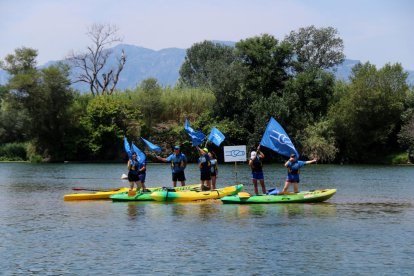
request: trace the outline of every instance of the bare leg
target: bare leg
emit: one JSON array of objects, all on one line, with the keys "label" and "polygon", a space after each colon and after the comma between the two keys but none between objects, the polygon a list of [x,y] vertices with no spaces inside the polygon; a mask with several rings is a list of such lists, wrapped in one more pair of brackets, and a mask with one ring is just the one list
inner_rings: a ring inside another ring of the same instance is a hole
[{"label": "bare leg", "polygon": [[212,189],[216,189],[216,176],[212,176]]},{"label": "bare leg", "polygon": [[261,178],[260,183],[262,190],[263,194],[266,194],[266,190],[264,182],[264,179],[262,179]]},{"label": "bare leg", "polygon": [[287,182],[286,180],[285,185],[282,191],[282,193],[288,192],[287,191],[289,187],[290,183],[291,182]]},{"label": "bare leg", "polygon": [[207,188],[208,186],[210,191],[212,189],[211,184],[211,180],[206,180],[206,181]]},{"label": "bare leg", "polygon": [[298,183],[296,182],[292,183],[294,184],[294,192],[297,193],[299,192]]},{"label": "bare leg", "polygon": [[257,179],[252,179],[252,181],[254,185],[254,190],[256,195],[258,195],[258,192]]},{"label": "bare leg", "polygon": [[175,187],[176,187],[177,182],[175,181],[172,182],[174,188]]},{"label": "bare leg", "polygon": [[185,186],[185,181],[181,181],[181,186]]}]

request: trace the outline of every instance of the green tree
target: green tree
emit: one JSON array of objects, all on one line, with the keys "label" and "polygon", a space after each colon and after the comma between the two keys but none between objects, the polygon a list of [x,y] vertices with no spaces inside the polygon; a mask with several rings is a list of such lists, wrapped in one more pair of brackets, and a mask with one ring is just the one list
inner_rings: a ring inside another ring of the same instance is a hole
[{"label": "green tree", "polygon": [[322,162],[330,162],[334,160],[339,149],[336,147],[335,134],[331,125],[331,123],[327,120],[322,120],[313,125],[310,125],[305,129],[304,134],[301,138],[301,142],[303,154],[311,158],[316,158]]},{"label": "green tree", "polygon": [[242,40],[236,44],[236,54],[246,69],[243,82],[243,86],[252,99],[258,96],[268,97],[274,92],[281,93],[281,90],[284,86],[284,82],[289,79],[289,74],[288,74],[292,52],[289,44],[285,43],[279,43],[279,41],[271,35],[266,34]]},{"label": "green tree", "polygon": [[131,119],[139,117],[139,111],[135,109],[132,109],[130,105],[115,95],[111,96],[105,97],[95,97],[88,103],[86,115],[81,119],[83,127],[88,131],[88,145],[89,149],[92,154],[92,158],[98,160],[115,160],[120,158],[122,149],[122,137],[127,134],[127,131],[130,126]]},{"label": "green tree", "polygon": [[320,28],[319,29],[312,25],[312,26],[301,28],[297,31],[292,31],[289,35],[285,37],[284,41],[288,43],[292,46],[295,58],[294,67],[297,72],[300,72],[315,68],[320,69],[328,69],[343,62],[345,56],[343,52],[344,48],[343,41],[338,35],[338,30],[332,27]]},{"label": "green tree", "polygon": [[28,125],[30,136],[32,142],[36,153],[41,155],[44,159],[52,161],[61,160],[65,157],[65,150],[63,146],[65,134],[68,126],[68,115],[67,111],[70,107],[73,95],[69,87],[70,83],[68,79],[68,67],[60,64],[46,68],[42,70],[35,68],[36,63],[37,51],[29,48],[20,48],[15,50],[15,54],[6,55],[4,67],[11,75],[8,85],[11,94],[14,98],[16,104],[14,108],[21,109],[22,114],[27,113],[27,117],[30,118],[30,124]]},{"label": "green tree", "polygon": [[234,54],[234,48],[222,44],[209,41],[205,41],[192,45],[186,52],[186,56],[179,72],[180,75],[179,82],[181,86],[198,87],[207,88],[211,90],[214,90],[215,85],[219,84],[223,78],[222,72],[226,70],[228,66],[235,62],[236,58]]},{"label": "green tree", "polygon": [[163,102],[161,101],[162,91],[162,87],[158,84],[157,80],[153,78],[148,78],[150,79],[143,80],[139,88],[141,90],[139,106],[142,113],[143,117],[148,133],[144,134],[147,136],[151,136],[151,129],[154,123],[159,119],[161,114],[163,110]]},{"label": "green tree", "polygon": [[410,163],[414,163],[414,86],[411,86],[407,94],[407,97],[405,103],[406,108],[401,117],[402,121],[402,126],[400,131],[398,134],[398,141],[402,148],[407,150]]},{"label": "green tree", "polygon": [[342,96],[339,101],[330,108],[329,114],[333,121],[338,144],[342,157],[351,161],[369,161],[370,159],[386,153],[390,150],[389,146],[396,134],[402,112],[404,109],[404,102],[408,87],[406,83],[407,76],[400,64],[390,65],[389,63],[379,70],[373,65],[368,63],[358,65],[353,68],[353,74],[348,89],[342,91]]}]

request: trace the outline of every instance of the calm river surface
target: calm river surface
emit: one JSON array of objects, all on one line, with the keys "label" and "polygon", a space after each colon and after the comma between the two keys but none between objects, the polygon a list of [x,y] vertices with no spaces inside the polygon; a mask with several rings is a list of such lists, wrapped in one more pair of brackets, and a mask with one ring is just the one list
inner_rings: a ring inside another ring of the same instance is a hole
[{"label": "calm river surface", "polygon": [[[121,174],[126,173],[126,164],[46,164],[0,163],[0,275],[254,275],[414,275],[414,166],[348,166],[310,165],[302,169],[300,189],[337,188],[337,194],[327,202],[318,204],[224,205],[219,201],[187,203],[158,203],[154,202],[116,203],[109,201],[63,202],[63,195],[73,193],[72,188],[77,187],[100,189],[128,186],[127,182],[120,180]],[[245,190],[253,192],[247,164],[238,164],[236,168],[232,165],[220,165],[218,188],[238,182],[245,184]],[[147,187],[169,186],[171,174],[168,164],[148,164]],[[282,188],[285,171],[282,164],[266,164],[264,168],[267,188]],[[190,164],[186,171],[187,183],[198,183],[199,173],[195,164]]]}]

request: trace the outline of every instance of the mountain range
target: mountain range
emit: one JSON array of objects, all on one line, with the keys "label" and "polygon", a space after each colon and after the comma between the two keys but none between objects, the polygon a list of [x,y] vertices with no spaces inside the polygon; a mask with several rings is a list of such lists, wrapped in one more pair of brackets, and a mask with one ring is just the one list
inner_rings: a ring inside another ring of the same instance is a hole
[{"label": "mountain range", "polygon": [[[121,90],[128,89],[133,89],[139,85],[144,80],[148,78],[153,78],[157,79],[159,84],[163,86],[174,86],[179,78],[179,70],[186,56],[186,49],[176,48],[169,48],[158,50],[158,51],[138,46],[123,44],[119,44],[111,49],[113,53],[108,61],[108,67],[114,67],[116,62],[115,56],[120,56],[123,48],[127,61],[123,70],[121,73],[117,88]],[[346,59],[343,63],[335,67],[333,71],[337,79],[348,80],[353,66],[361,62],[357,60]],[[0,84],[6,84],[9,75],[4,70],[0,70]],[[88,87],[84,84],[75,82],[72,86],[82,92],[88,91]],[[407,81],[410,85],[414,85],[414,71],[407,71],[409,74]],[[46,67],[58,61],[51,61],[39,67]],[[234,42],[220,42],[227,45],[234,45]],[[72,71],[71,78],[73,79],[77,71]]]}]

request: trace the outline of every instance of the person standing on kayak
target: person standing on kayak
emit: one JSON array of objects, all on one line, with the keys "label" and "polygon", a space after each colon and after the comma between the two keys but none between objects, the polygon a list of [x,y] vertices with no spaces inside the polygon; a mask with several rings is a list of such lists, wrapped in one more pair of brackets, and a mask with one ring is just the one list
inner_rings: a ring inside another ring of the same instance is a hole
[{"label": "person standing on kayak", "polygon": [[200,170],[200,174],[201,186],[202,190],[211,190],[211,165],[210,158],[208,154],[208,149],[206,148],[202,149],[197,146],[198,147],[196,147],[200,155],[199,160],[198,158],[198,163]]},{"label": "person standing on kayak", "polygon": [[257,181],[259,181],[262,189],[262,193],[264,194],[266,193],[266,189],[265,187],[263,170],[262,161],[263,160],[265,156],[264,155],[260,150],[260,146],[259,144],[256,151],[252,151],[251,153],[251,157],[249,160],[249,165],[252,171],[252,181],[254,185],[254,190],[256,195],[258,195],[259,194]]},{"label": "person standing on kayak", "polygon": [[211,166],[211,171],[210,169],[211,175],[211,187],[212,189],[216,189],[216,180],[218,176],[218,163],[216,155],[213,151],[212,151],[208,153],[210,158]]},{"label": "person standing on kayak", "polygon": [[185,182],[186,180],[184,172],[185,169],[187,164],[187,159],[185,155],[186,154],[181,153],[180,148],[180,146],[174,146],[174,153],[167,157],[168,158],[163,158],[159,156],[156,156],[157,159],[164,162],[171,162],[172,176],[172,181],[173,187],[176,187],[177,181],[181,181],[181,186],[185,186]]},{"label": "person standing on kayak", "polygon": [[143,191],[147,188],[145,187],[146,167],[146,161],[142,162],[143,163],[138,162],[137,158],[137,154],[136,152],[132,152],[131,158],[128,162],[127,166],[128,168],[128,180],[130,184],[130,191],[132,191],[135,183],[137,188],[136,189],[137,193],[139,189],[139,182],[141,183],[141,187]]},{"label": "person standing on kayak", "polygon": [[298,183],[300,182],[299,175],[301,166],[302,167],[308,164],[316,163],[318,159],[315,159],[307,161],[303,161],[297,160],[296,156],[295,154],[291,154],[290,158],[284,165],[288,170],[288,172],[286,180],[285,185],[282,192],[280,194],[286,193],[291,183],[292,184],[294,185],[294,193],[298,193],[299,192]]}]

